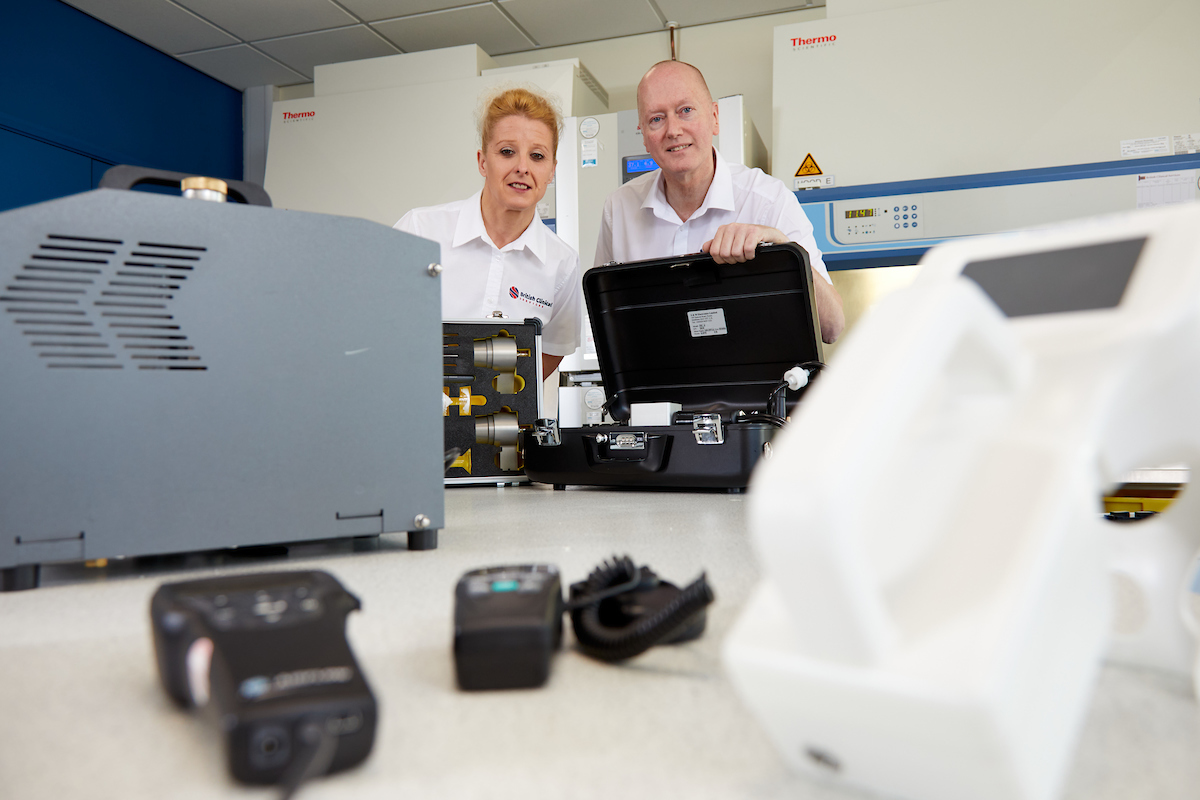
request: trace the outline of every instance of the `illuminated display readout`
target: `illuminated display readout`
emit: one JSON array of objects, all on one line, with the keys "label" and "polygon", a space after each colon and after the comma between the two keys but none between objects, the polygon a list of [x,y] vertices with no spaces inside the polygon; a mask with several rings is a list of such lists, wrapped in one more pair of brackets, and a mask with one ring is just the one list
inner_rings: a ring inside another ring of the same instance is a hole
[{"label": "illuminated display readout", "polygon": [[847,219],[861,218],[874,217],[876,214],[876,209],[854,209],[848,210],[845,213]]},{"label": "illuminated display readout", "polygon": [[645,172],[657,169],[659,167],[654,160],[650,158],[644,158],[640,159],[630,159],[626,161],[626,173],[636,173]]}]

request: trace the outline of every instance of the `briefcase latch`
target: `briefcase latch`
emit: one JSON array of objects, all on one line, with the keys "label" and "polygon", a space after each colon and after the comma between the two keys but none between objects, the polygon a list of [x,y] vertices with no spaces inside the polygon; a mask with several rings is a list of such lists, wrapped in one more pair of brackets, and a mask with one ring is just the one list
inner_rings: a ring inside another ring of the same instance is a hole
[{"label": "briefcase latch", "polygon": [[536,419],[533,428],[533,435],[538,445],[545,447],[557,446],[561,445],[561,438],[558,427],[558,420],[550,418]]},{"label": "briefcase latch", "polygon": [[695,414],[693,418],[693,432],[698,445],[718,445],[723,444],[723,429],[720,414],[711,414]]}]

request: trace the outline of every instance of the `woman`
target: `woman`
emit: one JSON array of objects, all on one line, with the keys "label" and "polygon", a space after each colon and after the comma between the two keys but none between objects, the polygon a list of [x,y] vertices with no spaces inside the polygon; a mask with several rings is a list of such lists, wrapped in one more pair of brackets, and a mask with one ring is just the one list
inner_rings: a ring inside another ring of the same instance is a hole
[{"label": "woman", "polygon": [[441,243],[443,318],[483,319],[499,309],[505,316],[520,319],[536,317],[542,320],[543,377],[549,377],[564,357],[580,345],[581,284],[578,255],[542,223],[535,210],[554,174],[561,121],[553,106],[542,96],[523,88],[503,90],[487,103],[480,122],[481,149],[477,153],[478,168],[485,181],[482,191],[465,200],[410,211],[393,227]]}]

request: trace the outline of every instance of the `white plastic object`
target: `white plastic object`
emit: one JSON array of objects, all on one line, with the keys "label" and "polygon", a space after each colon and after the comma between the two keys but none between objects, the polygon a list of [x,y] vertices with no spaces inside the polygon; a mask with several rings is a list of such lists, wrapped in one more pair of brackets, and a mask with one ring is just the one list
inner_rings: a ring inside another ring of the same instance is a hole
[{"label": "white plastic object", "polygon": [[[1195,644],[1181,617],[1181,597],[1200,538],[1200,511],[1190,493],[1149,523],[1114,525],[1101,517],[1101,498],[1108,485],[1137,466],[1196,461],[1200,446],[1200,211],[1195,205],[1079,222],[1044,230],[967,240],[929,252],[916,283],[880,301],[848,336],[829,375],[813,388],[752,479],[748,506],[750,532],[766,577],[725,643],[724,658],[735,686],[791,766],[828,779],[911,800],[1048,800],[1058,794],[1109,631],[1111,541],[1118,527],[1129,548],[1117,557],[1146,598],[1144,624],[1123,639],[1122,658],[1193,673]],[[963,271],[964,266],[1032,254],[1055,253],[1145,239],[1116,306],[1008,318]],[[1155,569],[1133,569],[1132,553]]]},{"label": "white plastic object", "polygon": [[558,391],[558,401],[559,425],[562,429],[583,427],[582,397],[585,388],[577,386],[559,386]]},{"label": "white plastic object", "polygon": [[668,426],[672,424],[673,414],[681,410],[681,404],[668,402],[657,402],[653,403],[635,403],[631,405],[630,414],[630,427],[645,427]]},{"label": "white plastic object", "polygon": [[211,694],[211,679],[210,674],[214,645],[211,639],[207,637],[199,637],[190,644],[186,653],[185,662],[190,699],[195,707],[202,708],[208,704]]},{"label": "white plastic object", "polygon": [[799,365],[788,370],[784,375],[784,381],[788,384],[788,388],[792,391],[796,391],[808,384],[810,372]]}]

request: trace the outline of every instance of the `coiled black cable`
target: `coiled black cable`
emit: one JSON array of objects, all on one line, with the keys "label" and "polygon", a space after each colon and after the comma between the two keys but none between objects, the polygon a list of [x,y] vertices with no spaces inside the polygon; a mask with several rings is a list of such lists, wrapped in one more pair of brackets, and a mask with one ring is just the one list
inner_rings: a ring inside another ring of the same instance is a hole
[{"label": "coiled black cable", "polygon": [[576,640],[584,653],[604,661],[626,660],[644,652],[656,644],[682,641],[695,638],[702,634],[705,624],[705,609],[715,598],[704,574],[683,590],[661,579],[646,566],[637,567],[627,555],[606,561],[591,572],[586,580],[572,585],[568,604]]}]

